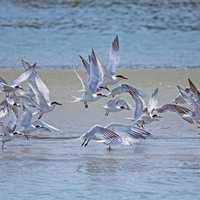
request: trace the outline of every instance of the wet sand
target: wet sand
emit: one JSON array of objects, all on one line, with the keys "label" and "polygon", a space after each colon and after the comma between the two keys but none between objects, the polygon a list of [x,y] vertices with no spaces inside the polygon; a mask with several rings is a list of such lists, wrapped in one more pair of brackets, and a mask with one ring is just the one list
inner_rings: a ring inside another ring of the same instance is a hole
[{"label": "wet sand", "polygon": [[[81,148],[79,140],[39,140],[33,139],[29,141],[18,139],[7,144],[7,148],[4,153],[0,153],[0,170],[2,174],[0,184],[0,199],[98,199],[161,199],[196,199],[200,198],[199,186],[200,184],[200,131],[182,120],[179,116],[173,113],[166,113],[161,121],[152,124],[146,127],[153,135],[152,137],[142,141],[133,148],[121,146],[115,147],[113,151],[107,152],[104,145],[94,143],[90,143],[87,148]],[[81,103],[70,103],[73,100],[72,95],[79,96],[77,90],[81,87],[73,71],[67,70],[46,70],[40,69],[41,75],[51,92],[51,99],[63,103],[63,106],[59,107],[53,112],[48,114],[44,119],[48,122],[63,130],[63,134],[60,135],[52,133],[47,135],[54,137],[70,137],[79,136],[94,124],[106,125],[112,122],[130,123],[126,118],[131,116],[131,112],[123,112],[112,114],[106,118],[103,106],[106,101],[104,98],[96,103],[89,104],[89,108],[85,109]],[[190,77],[196,84],[200,86],[200,70],[195,69],[191,70],[162,70],[124,70],[120,72],[129,77],[128,83],[133,85],[143,90],[150,95],[155,87],[159,87],[159,99],[160,105],[172,101],[177,93],[176,84],[187,85],[187,78]],[[6,79],[11,80],[17,77],[21,72],[20,70],[0,70],[0,75]],[[131,99],[127,95],[122,96],[131,103]],[[46,136],[47,134],[40,133],[41,136]]]}]

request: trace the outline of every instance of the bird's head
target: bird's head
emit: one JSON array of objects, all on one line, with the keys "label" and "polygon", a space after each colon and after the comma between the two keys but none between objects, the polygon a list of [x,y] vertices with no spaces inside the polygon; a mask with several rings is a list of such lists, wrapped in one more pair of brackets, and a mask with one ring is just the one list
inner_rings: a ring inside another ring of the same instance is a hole
[{"label": "bird's head", "polygon": [[104,89],[105,90],[109,91],[110,93],[110,89],[106,86],[100,86],[98,90]]},{"label": "bird's head", "polygon": [[56,101],[54,101],[50,103],[52,104],[50,105],[57,105],[61,106],[62,104]]},{"label": "bird's head", "polygon": [[17,89],[24,90],[21,86],[17,85],[13,88]]},{"label": "bird's head", "polygon": [[107,95],[100,93],[95,94],[99,97],[107,97]]},{"label": "bird's head", "polygon": [[152,111],[150,113],[151,118],[153,119],[157,119],[161,118],[161,117],[158,112],[157,109],[152,109]]},{"label": "bird's head", "polygon": [[124,80],[128,80],[128,77],[127,77],[123,75],[119,75],[121,74],[117,75],[116,74],[116,78]]}]

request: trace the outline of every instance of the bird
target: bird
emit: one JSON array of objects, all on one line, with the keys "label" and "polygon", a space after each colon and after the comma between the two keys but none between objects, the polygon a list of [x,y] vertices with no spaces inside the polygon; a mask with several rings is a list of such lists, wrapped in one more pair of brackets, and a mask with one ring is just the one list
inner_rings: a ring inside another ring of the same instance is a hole
[{"label": "bird", "polygon": [[33,121],[33,114],[29,109],[28,107],[23,106],[23,110],[22,113],[18,119],[16,125],[15,133],[22,135],[23,135],[28,139],[30,135],[30,133],[32,133],[36,131],[46,131],[51,132],[51,130],[56,131],[60,131],[60,130],[50,125],[49,124],[42,121],[38,120]]},{"label": "bird", "polygon": [[48,88],[39,75],[39,74],[36,69],[36,63],[32,64],[29,63],[29,62],[22,60],[22,63],[25,69],[25,72],[24,72],[14,81],[13,82],[14,85],[18,85],[26,81],[28,82],[28,92],[25,93],[20,96],[25,96],[29,98],[30,98],[31,101],[34,101],[34,97],[37,105],[36,107],[38,108],[38,115],[39,115],[38,119],[40,119],[44,116],[43,115],[54,110],[56,106],[61,106],[62,104],[57,101],[50,101],[50,92]]},{"label": "bird", "polygon": [[128,80],[128,77],[125,76],[120,74],[117,74],[117,69],[119,66],[120,59],[119,50],[119,38],[117,34],[112,43],[112,44],[111,48],[109,52],[109,60],[107,65],[105,65],[101,62],[99,58],[97,56],[97,61],[98,67],[100,71],[100,80],[98,84],[98,87],[99,89],[108,88],[109,85],[113,85],[117,83],[121,80]]},{"label": "bird", "polygon": [[76,70],[75,71],[76,74],[81,83],[82,87],[82,89],[81,91],[83,92],[81,97],[74,97],[74,101],[72,102],[83,102],[86,109],[87,107],[88,109],[88,102],[94,102],[101,98],[102,97],[107,97],[107,95],[105,95],[102,93],[97,91],[97,87],[99,80],[99,70],[97,66],[97,59],[94,51],[92,48],[92,52],[90,57],[91,61],[89,66],[89,70],[86,66],[86,70],[88,74],[88,78],[87,80],[83,80],[80,76]]},{"label": "bird", "polygon": [[[193,124],[198,128],[200,128],[200,93],[198,89],[192,81],[192,80],[188,78],[189,87],[185,89],[178,85],[177,87],[179,92],[179,96],[176,98],[174,102],[175,102],[177,106],[173,106],[177,109],[172,108],[178,113],[182,115],[181,116],[183,119],[191,124]],[[181,106],[177,104],[184,104],[185,107],[182,106],[181,109],[179,109],[180,107]],[[184,109],[184,113],[183,111]],[[180,112],[181,110],[181,114]]]},{"label": "bird", "polygon": [[195,111],[193,111],[189,109],[186,107],[179,105],[171,103],[172,104],[166,104],[159,108],[158,109],[157,111],[161,114],[167,112],[174,112],[178,114],[182,119],[191,124],[193,124],[197,126],[197,128],[200,128],[200,114]]},{"label": "bird", "polygon": [[140,91],[139,91],[135,88],[134,87],[127,84],[124,84],[116,90],[114,91],[115,95],[120,92],[128,92],[131,96],[134,102],[135,106],[134,106],[135,108],[133,114],[133,118],[127,118],[132,120],[134,125],[136,125],[139,127],[144,128],[144,125],[150,123],[154,121],[158,121],[161,117],[157,111],[158,105],[157,94],[158,96],[158,88],[155,89],[152,94],[147,104],[145,102]]},{"label": "bird", "polygon": [[2,133],[1,138],[2,146],[2,150],[3,152],[5,148],[5,144],[10,141],[14,139],[16,137],[17,133],[15,133],[16,128],[16,124],[17,120],[15,113],[11,110],[9,110],[9,111],[6,115],[3,120],[1,119],[0,125]]},{"label": "bird", "polygon": [[133,145],[137,139],[145,139],[145,136],[143,135],[148,134],[146,135],[150,134],[144,130],[138,128],[134,129],[135,128],[126,127],[122,125],[115,124],[111,124],[105,127],[99,125],[95,125],[91,127],[88,131],[83,134],[80,138],[82,142],[82,146],[86,147],[90,141],[91,140],[93,140],[99,143],[103,143],[108,146],[108,150],[111,151],[111,146],[114,145],[120,144],[127,145]]},{"label": "bird", "polygon": [[124,110],[131,110],[130,106],[129,105],[125,100],[118,98],[114,98],[110,100],[105,104],[107,105],[104,105],[104,108],[106,112],[105,115],[108,116],[110,112],[118,112]]},{"label": "bird", "polygon": [[36,102],[38,106],[38,112],[39,116],[38,119],[40,119],[44,116],[43,115],[54,110],[56,106],[61,106],[62,104],[56,101],[50,101],[49,90],[46,85],[41,82],[36,76],[36,85],[34,86],[31,84],[29,84],[32,89],[33,93],[35,94]]},{"label": "bird", "polygon": [[[1,139],[2,143],[2,150],[4,149],[5,143],[13,139],[18,136],[22,136],[28,138],[32,133],[36,131],[61,132],[61,130],[41,120],[41,117],[46,113],[54,110],[55,106],[61,104],[55,101],[51,102],[49,97],[50,92],[48,88],[41,78],[37,70],[35,62],[33,65],[23,60],[22,59],[22,63],[25,69],[25,71],[9,84],[4,78],[0,77],[0,92],[5,93],[5,97],[0,103],[0,125],[2,129]],[[21,85],[23,82],[23,88]],[[36,116],[39,115],[39,117]]]},{"label": "bird", "polygon": [[193,99],[196,103],[200,104],[200,93],[198,89],[189,77],[188,79],[189,87],[184,89],[185,88],[183,88],[179,85],[177,85],[177,86],[179,93],[178,97],[176,97],[174,101],[173,102],[173,103],[180,104],[185,104],[192,105],[192,101]]}]

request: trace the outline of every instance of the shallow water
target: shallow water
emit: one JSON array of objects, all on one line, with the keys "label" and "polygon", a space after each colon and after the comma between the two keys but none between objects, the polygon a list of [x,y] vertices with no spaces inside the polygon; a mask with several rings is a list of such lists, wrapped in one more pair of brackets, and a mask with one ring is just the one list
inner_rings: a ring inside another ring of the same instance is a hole
[{"label": "shallow water", "polygon": [[[0,199],[11,200],[33,200],[37,199],[44,200],[70,199],[74,200],[81,199],[99,199],[149,200],[162,199],[173,200],[178,199],[188,200],[200,198],[199,186],[200,184],[200,131],[196,129],[180,119],[177,115],[171,113],[167,113],[164,119],[147,127],[153,136],[135,145],[134,148],[119,146],[114,147],[112,152],[108,152],[103,144],[90,143],[87,148],[81,148],[79,140],[39,140],[33,139],[29,141],[18,139],[7,144],[7,148],[4,153],[0,153],[0,170],[1,174],[0,183]],[[61,136],[69,137],[74,136],[79,136],[91,126],[97,123],[103,125],[109,124],[111,122],[129,122],[123,118],[131,116],[131,112],[117,113],[108,117],[104,116],[104,112],[102,108],[105,102],[104,100],[89,105],[89,109],[84,109],[82,104],[74,104],[70,103],[72,94],[79,95],[74,91],[79,90],[80,86],[75,76],[71,71],[65,70],[42,70],[42,76],[44,80],[48,85],[51,91],[52,100],[56,97],[64,105],[45,117],[46,120],[64,131]],[[196,84],[200,85],[199,77],[200,75],[200,70],[142,70],[130,71],[123,71],[123,74],[127,74],[129,78],[129,82],[139,87],[150,95],[153,88],[159,85],[160,91],[160,102],[165,103],[171,101],[177,92],[175,86],[179,84],[185,85],[187,77],[191,77]],[[1,70],[1,75],[11,80],[19,74],[19,71]],[[59,137],[59,135],[52,133],[51,137]],[[129,97],[125,97],[131,103]],[[47,134],[40,133],[43,136]]]},{"label": "shallow water", "polygon": [[198,67],[200,62],[199,52],[200,40],[200,2],[189,0],[155,0],[144,0],[140,1],[136,0],[111,1],[85,0],[33,0],[0,0],[0,66],[7,66],[12,67],[21,66],[20,60],[22,57],[33,62],[38,62],[40,66],[53,67],[61,66],[70,68],[72,66],[81,64],[78,57],[79,54],[86,56],[90,53],[92,47],[96,49],[98,53],[106,63],[107,59],[108,49],[115,34],[119,34],[121,50],[121,66],[126,67],[135,68],[180,67]]}]

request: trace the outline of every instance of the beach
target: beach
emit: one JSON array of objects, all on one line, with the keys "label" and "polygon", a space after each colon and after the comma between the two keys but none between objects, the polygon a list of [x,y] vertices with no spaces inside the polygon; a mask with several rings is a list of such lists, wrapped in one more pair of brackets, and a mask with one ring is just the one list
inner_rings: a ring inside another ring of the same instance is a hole
[{"label": "beach", "polygon": [[[52,101],[56,100],[64,104],[45,116],[44,120],[61,129],[64,133],[39,133],[40,136],[57,137],[66,137],[65,139],[32,139],[28,140],[22,139],[17,139],[6,144],[7,147],[5,151],[0,153],[0,169],[1,173],[0,190],[0,199],[24,200],[26,199],[33,200],[38,199],[42,200],[61,199],[111,199],[130,200],[135,199],[139,200],[172,199],[196,199],[200,198],[199,186],[200,184],[200,131],[196,128],[184,121],[175,113],[164,113],[164,118],[159,121],[146,126],[146,129],[152,133],[152,136],[134,145],[134,147],[126,146],[115,146],[111,152],[107,151],[105,145],[92,142],[86,148],[82,147],[79,139],[67,139],[67,137],[79,136],[89,129],[94,124],[106,125],[112,122],[127,123],[132,123],[126,118],[132,116],[132,111],[127,111],[111,114],[106,117],[103,107],[107,99],[98,100],[98,102],[89,104],[89,108],[85,109],[82,103],[72,103],[74,95],[79,97],[80,93],[76,91],[82,88],[73,70],[61,69],[39,69],[42,78],[49,88]],[[150,95],[155,87],[159,87],[159,104],[162,105],[166,103],[171,102],[178,93],[176,86],[179,85],[187,86],[187,78],[191,78],[199,87],[200,83],[200,69],[147,69],[127,70],[128,69],[119,72],[129,77],[128,83]],[[0,69],[0,75],[10,81],[16,78],[23,71],[18,69]],[[127,95],[121,96],[132,104],[131,98]]]}]

